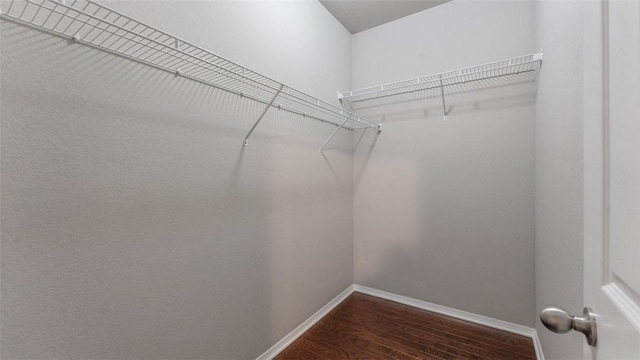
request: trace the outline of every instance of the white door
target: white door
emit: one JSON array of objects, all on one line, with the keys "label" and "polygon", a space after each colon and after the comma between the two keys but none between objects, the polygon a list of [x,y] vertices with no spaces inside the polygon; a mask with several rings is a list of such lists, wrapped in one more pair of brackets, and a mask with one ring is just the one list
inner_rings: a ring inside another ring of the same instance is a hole
[{"label": "white door", "polygon": [[584,346],[584,359],[640,359],[640,0],[609,0],[584,2],[584,118],[585,122],[584,165],[585,182],[584,207],[585,234],[584,251],[584,301],[597,315],[597,347]]}]

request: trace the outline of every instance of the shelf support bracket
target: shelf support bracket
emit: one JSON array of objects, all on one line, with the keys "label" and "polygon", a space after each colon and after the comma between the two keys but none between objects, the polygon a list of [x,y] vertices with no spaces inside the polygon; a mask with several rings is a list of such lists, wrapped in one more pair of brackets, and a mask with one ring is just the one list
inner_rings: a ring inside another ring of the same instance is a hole
[{"label": "shelf support bracket", "polygon": [[334,131],[330,136],[322,145],[319,150],[320,154],[323,154],[323,150],[325,147],[332,139],[337,133],[345,124],[349,119],[350,117],[350,115],[345,118],[345,119]]},{"label": "shelf support bracket", "polygon": [[447,115],[448,115],[446,107],[444,92],[443,82],[444,81],[440,80],[441,86],[441,93],[443,108],[443,114],[444,112],[443,120],[447,121]]},{"label": "shelf support bracket", "polygon": [[284,85],[281,85],[280,87],[272,99],[266,106],[244,139],[244,146],[248,146],[248,140],[251,135],[264,116],[268,110],[272,105],[283,89]]}]

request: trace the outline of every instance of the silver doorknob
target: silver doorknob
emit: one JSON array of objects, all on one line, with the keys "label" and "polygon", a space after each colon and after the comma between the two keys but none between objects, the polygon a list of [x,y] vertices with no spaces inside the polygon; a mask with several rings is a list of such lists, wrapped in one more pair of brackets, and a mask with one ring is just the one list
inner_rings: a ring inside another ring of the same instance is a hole
[{"label": "silver doorknob", "polygon": [[540,313],[540,319],[547,329],[557,333],[566,333],[572,330],[575,330],[581,332],[586,336],[588,344],[591,346],[596,346],[597,342],[597,338],[596,315],[590,308],[586,307],[583,310],[583,317],[577,317],[570,315],[565,309],[555,306],[545,306]]}]

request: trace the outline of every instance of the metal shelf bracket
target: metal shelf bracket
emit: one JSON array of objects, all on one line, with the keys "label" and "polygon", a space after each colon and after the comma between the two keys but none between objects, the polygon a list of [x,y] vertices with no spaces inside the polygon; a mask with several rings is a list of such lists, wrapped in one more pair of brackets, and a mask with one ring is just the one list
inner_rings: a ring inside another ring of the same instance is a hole
[{"label": "metal shelf bracket", "polygon": [[337,133],[345,124],[350,118],[350,115],[345,118],[345,119],[333,132],[330,136],[322,145],[319,150],[319,154],[323,154],[323,150],[325,147],[332,139]]},{"label": "metal shelf bracket", "polygon": [[[343,122],[330,136],[322,145],[319,150],[320,154],[323,154],[323,151],[326,146],[337,133],[349,119],[349,117],[347,117]],[[375,128],[376,130],[376,134],[381,134],[382,130],[383,124],[378,124]],[[370,129],[368,128],[364,128],[364,132],[368,131]],[[360,119],[356,120],[359,121]]]},{"label": "metal shelf bracket", "polygon": [[443,82],[444,81],[440,80],[440,85],[441,93],[443,108],[443,112],[444,114],[443,119],[445,122],[448,118],[447,116],[448,114],[446,106],[444,92],[444,87]]},{"label": "metal shelf bracket", "polygon": [[251,135],[264,116],[268,110],[272,105],[276,99],[283,89],[284,85],[281,85],[280,87],[274,96],[271,100],[266,106],[252,127],[249,131],[244,140],[244,146],[248,146],[248,140]]}]

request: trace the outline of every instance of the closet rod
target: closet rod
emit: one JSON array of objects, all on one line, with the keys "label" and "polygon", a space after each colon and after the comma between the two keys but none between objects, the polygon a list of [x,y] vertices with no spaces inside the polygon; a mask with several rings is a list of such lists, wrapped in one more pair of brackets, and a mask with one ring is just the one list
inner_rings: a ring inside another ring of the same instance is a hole
[{"label": "closet rod", "polygon": [[[90,0],[11,0],[7,10],[0,13],[1,18],[69,39],[75,42],[119,56],[222,90],[262,103],[267,107],[256,123],[260,121],[267,110],[272,107],[342,128],[340,123],[346,116],[350,121],[343,128],[350,130],[361,128],[378,129],[378,125],[361,117],[301,91],[287,86],[268,77],[178,38]],[[277,96],[279,102],[274,102]]]}]

